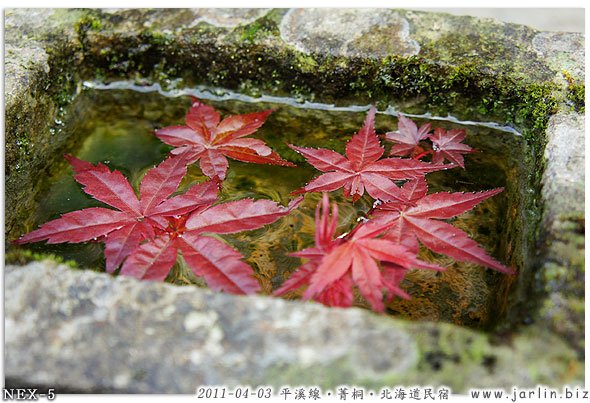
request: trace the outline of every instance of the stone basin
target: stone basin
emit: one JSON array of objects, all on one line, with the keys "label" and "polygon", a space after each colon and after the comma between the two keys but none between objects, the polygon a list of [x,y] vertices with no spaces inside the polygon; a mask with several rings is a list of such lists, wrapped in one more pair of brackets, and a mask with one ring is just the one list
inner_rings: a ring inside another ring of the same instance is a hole
[{"label": "stone basin", "polygon": [[16,239],[30,223],[31,211],[37,208],[35,197],[45,178],[61,166],[61,155],[75,143],[60,130],[66,108],[78,97],[84,82],[132,81],[139,85],[159,84],[163,89],[189,88],[204,84],[256,97],[264,94],[339,105],[375,103],[382,110],[393,104],[399,111],[508,125],[523,135],[526,145],[521,159],[525,174],[517,194],[520,208],[504,219],[508,236],[516,236],[518,252],[511,253],[520,270],[518,276],[502,282],[495,300],[497,325],[485,332],[447,323],[405,320],[377,315],[357,308],[345,310],[260,296],[238,297],[197,288],[143,282],[90,271],[79,271],[32,254],[16,253],[8,245],[5,281],[5,366],[7,386],[56,386],[59,392],[193,393],[199,385],[316,385],[326,389],[345,384],[377,389],[397,385],[444,385],[459,393],[477,387],[497,388],[578,385],[584,380],[584,97],[584,35],[541,32],[522,26],[489,20],[401,10],[316,10],[312,9],[78,10],[12,9],[5,12],[6,132],[6,240]]}]

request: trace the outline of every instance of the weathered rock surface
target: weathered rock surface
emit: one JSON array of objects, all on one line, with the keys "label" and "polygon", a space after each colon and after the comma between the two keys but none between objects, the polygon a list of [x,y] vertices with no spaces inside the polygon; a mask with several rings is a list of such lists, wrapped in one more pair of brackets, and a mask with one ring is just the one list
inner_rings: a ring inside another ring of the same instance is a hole
[{"label": "weathered rock surface", "polygon": [[545,157],[548,163],[543,176],[543,196],[548,203],[545,214],[549,220],[564,214],[584,213],[584,195],[585,173],[584,167],[585,155],[584,116],[576,113],[559,113],[550,119],[547,131],[547,144],[545,150]]},{"label": "weathered rock surface", "polygon": [[547,296],[542,305],[540,316],[547,321],[554,330],[565,337],[582,355],[584,351],[585,331],[585,267],[584,256],[585,242],[584,235],[585,193],[585,151],[584,116],[576,113],[560,113],[551,118],[547,131],[547,142],[545,153],[547,164],[543,177],[543,187],[542,191],[545,202],[545,207],[543,225],[546,231],[543,238],[545,246],[541,258],[543,267],[538,276]]},{"label": "weathered rock surface", "polygon": [[[24,268],[9,268],[6,280],[6,300],[10,301],[6,310],[6,376],[25,379],[42,384],[76,387],[82,389],[100,388],[133,392],[192,393],[199,384],[263,385],[277,378],[287,379],[279,373],[325,371],[333,378],[337,372],[352,382],[400,375],[416,364],[418,358],[415,344],[404,329],[391,327],[389,322],[357,310],[329,310],[317,305],[301,305],[260,297],[241,298],[218,294],[193,288],[141,282],[126,278],[115,278],[90,272],[76,272],[64,267],[52,267],[46,263],[34,263]],[[318,379],[324,385],[333,381]]]},{"label": "weathered rock surface", "polygon": [[333,55],[344,56],[382,57],[391,54],[409,56],[417,54],[420,48],[417,42],[410,37],[408,21],[400,16],[395,10],[387,9],[292,9],[284,17],[281,24],[281,37],[289,44],[304,52],[328,53]]},{"label": "weathered rock surface", "polygon": [[216,26],[223,27],[235,27],[239,25],[245,25],[250,23],[265,15],[270,9],[261,8],[251,9],[242,8],[238,9],[234,8],[230,9],[216,8],[210,9],[199,9],[195,10],[196,20],[191,24],[195,25],[199,21],[203,21]]},{"label": "weathered rock surface", "polygon": [[[79,60],[79,55],[71,54],[67,56],[65,61],[52,59],[51,54],[57,46],[64,53],[73,47],[74,24],[80,17],[81,11],[66,12],[62,10],[42,9],[6,9],[5,14],[5,103],[6,115],[5,142],[6,204],[6,233],[21,225],[23,215],[29,216],[34,207],[32,195],[38,186],[39,176],[32,172],[46,169],[55,151],[66,139],[50,135],[50,129],[54,124],[60,106],[57,97],[67,99],[74,84],[63,72],[60,65],[65,64],[73,70]],[[56,95],[60,90],[62,95]],[[21,190],[28,189],[27,193]]]},{"label": "weathered rock surface", "polygon": [[[394,320],[357,309],[330,309],[314,303],[300,303],[256,296],[242,297],[213,293],[202,289],[147,282],[86,271],[76,271],[44,260],[23,267],[7,266],[5,278],[5,369],[8,385],[43,385],[77,391],[144,393],[193,393],[199,385],[256,386],[317,385],[325,389],[344,384],[376,388],[393,384],[414,384],[447,385],[457,392],[473,387],[509,387],[514,384],[524,387],[538,384],[580,383],[582,370],[576,363],[576,357],[561,341],[537,328],[534,341],[527,335],[516,336],[512,341],[491,344],[483,334],[447,325],[421,324]],[[539,355],[538,347],[551,344]]]},{"label": "weathered rock surface", "polygon": [[565,70],[574,75],[582,81],[585,77],[584,61],[585,53],[585,38],[583,34],[568,33],[560,32],[540,32],[533,38],[532,43],[534,50],[552,66],[556,71]]}]

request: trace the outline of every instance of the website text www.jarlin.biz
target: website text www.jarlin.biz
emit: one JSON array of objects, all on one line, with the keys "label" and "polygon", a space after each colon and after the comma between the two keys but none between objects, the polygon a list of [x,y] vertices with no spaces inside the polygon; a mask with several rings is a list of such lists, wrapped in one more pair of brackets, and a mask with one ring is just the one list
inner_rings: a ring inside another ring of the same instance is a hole
[{"label": "website text www.jarlin.biz", "polygon": [[507,391],[496,389],[487,389],[469,390],[469,396],[474,399],[508,399],[513,402],[534,399],[541,399],[546,400],[557,399],[586,400],[590,400],[590,396],[588,390],[576,387],[564,387],[561,391],[541,386],[531,389],[520,389],[515,387],[511,391]]}]

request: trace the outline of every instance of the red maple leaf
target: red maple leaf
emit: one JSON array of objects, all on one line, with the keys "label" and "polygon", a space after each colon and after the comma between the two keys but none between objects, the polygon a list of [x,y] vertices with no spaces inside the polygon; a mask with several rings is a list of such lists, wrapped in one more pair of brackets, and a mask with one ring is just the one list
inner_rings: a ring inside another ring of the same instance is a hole
[{"label": "red maple leaf", "polygon": [[139,200],[130,184],[119,171],[112,171],[103,164],[94,165],[71,156],[66,156],[75,171],[75,180],[82,184],[86,193],[118,210],[97,207],[66,213],[60,218],[44,224],[38,229],[20,238],[16,243],[21,244],[46,240],[50,243],[78,243],[95,239],[105,242],[106,270],[113,273],[123,263],[120,274],[154,280],[163,280],[176,260],[178,249],[195,274],[204,277],[211,288],[236,293],[251,293],[260,289],[250,266],[241,261],[242,255],[218,239],[202,235],[206,233],[226,234],[254,229],[273,222],[287,214],[301,202],[302,197],[292,201],[288,207],[283,207],[271,201],[244,199],[216,205],[219,182],[209,181],[192,186],[183,194],[169,197],[177,188],[186,173],[186,165],[190,158],[187,153],[167,158],[158,166],[148,171],[141,182]]},{"label": "red maple leaf", "polygon": [[411,180],[402,186],[402,194],[407,203],[390,202],[377,205],[373,216],[376,223],[388,223],[392,226],[386,234],[386,238],[397,244],[404,245],[414,252],[418,251],[418,239],[432,251],[449,256],[456,260],[475,263],[484,266],[509,274],[513,274],[514,270],[503,265],[488,255],[485,250],[461,230],[445,222],[437,220],[449,219],[470,210],[482,201],[503,191],[502,188],[479,192],[461,193],[440,192],[427,195],[427,185],[423,179]]},{"label": "red maple leaf", "polygon": [[[309,284],[311,277],[324,256],[328,253],[336,246],[342,242],[341,238],[334,238],[338,219],[338,207],[335,202],[332,206],[332,211],[331,216],[328,196],[324,192],[322,202],[317,205],[315,213],[315,221],[316,225],[315,238],[315,247],[306,249],[289,255],[311,260],[302,266],[295,272],[291,276],[281,287],[274,292],[275,295],[281,295],[287,292],[295,290],[305,285]],[[353,302],[353,295],[351,291],[353,286],[351,275],[346,275],[314,297],[315,300],[329,306],[350,307]]]},{"label": "red maple leaf", "polygon": [[196,276],[203,276],[211,289],[238,294],[248,294],[256,292],[260,289],[251,267],[242,261],[243,256],[221,240],[206,235],[207,233],[226,234],[255,229],[271,223],[286,215],[302,201],[302,197],[292,201],[287,208],[269,200],[261,200],[243,199],[211,206],[212,202],[190,214],[168,218],[169,224],[165,231],[154,238],[142,244],[130,255],[121,268],[121,274],[143,279],[164,280],[177,258],[177,252],[181,251],[183,257]]},{"label": "red maple leaf", "polygon": [[470,146],[462,143],[466,135],[465,130],[453,129],[446,131],[441,128],[437,128],[429,137],[433,145],[433,154],[432,163],[442,163],[445,159],[462,167],[465,168],[463,154],[475,152]]},{"label": "red maple leaf", "polygon": [[431,128],[431,124],[427,123],[418,128],[416,124],[410,119],[400,114],[399,117],[398,130],[394,132],[389,132],[385,134],[385,139],[395,143],[390,151],[390,155],[401,156],[410,156],[415,157],[425,152],[427,150],[420,146],[420,142],[428,138]]},{"label": "red maple leaf", "polygon": [[170,157],[147,172],[141,183],[139,199],[125,177],[118,170],[112,171],[101,162],[97,166],[68,155],[66,157],[75,171],[74,179],[84,186],[83,191],[98,200],[118,210],[99,207],[94,207],[67,213],[58,218],[42,225],[37,229],[20,238],[14,243],[21,244],[45,240],[49,243],[77,243],[99,239],[105,242],[106,270],[112,273],[139,244],[143,239],[155,237],[155,231],[165,229],[168,224],[167,218],[196,210],[215,201],[219,185],[214,180],[190,187],[185,194],[167,198],[175,191],[186,173],[187,155],[182,155]]},{"label": "red maple leaf", "polygon": [[280,165],[294,167],[292,163],[282,159],[277,153],[272,151],[262,140],[245,137],[253,133],[263,125],[271,110],[227,117],[220,122],[220,115],[215,109],[193,98],[193,103],[185,118],[186,126],[172,126],[159,129],[154,134],[164,142],[177,148],[171,151],[175,154],[188,153],[191,163],[199,161],[200,167],[203,173],[210,178],[224,179],[228,168],[228,157],[245,162]]},{"label": "red maple leaf", "polygon": [[354,202],[363,195],[365,190],[372,198],[384,200],[400,200],[398,195],[399,190],[393,181],[409,179],[423,176],[427,173],[448,168],[444,165],[427,163],[410,159],[390,158],[380,159],[384,152],[384,148],[380,144],[379,139],[374,130],[374,122],[376,110],[373,106],[369,112],[364,124],[358,133],[353,136],[346,146],[346,157],[330,149],[315,149],[288,145],[293,149],[306,157],[307,161],[317,169],[325,173],[314,179],[303,188],[292,194],[319,191],[325,192],[344,188],[345,197],[352,196]]},{"label": "red maple leaf", "polygon": [[391,298],[395,295],[408,296],[399,286],[405,272],[411,267],[442,270],[439,266],[423,262],[416,258],[416,254],[410,251],[404,246],[378,236],[389,227],[365,222],[360,224],[347,235],[334,239],[338,213],[337,206],[333,204],[331,218],[329,214],[329,202],[326,193],[316,209],[316,246],[291,255],[310,260],[299,269],[275,292],[276,296],[309,285],[302,298],[307,299],[312,298],[327,305],[346,307],[351,306],[353,301],[353,285],[357,286],[360,292],[376,311],[384,311],[383,296],[384,291]]}]

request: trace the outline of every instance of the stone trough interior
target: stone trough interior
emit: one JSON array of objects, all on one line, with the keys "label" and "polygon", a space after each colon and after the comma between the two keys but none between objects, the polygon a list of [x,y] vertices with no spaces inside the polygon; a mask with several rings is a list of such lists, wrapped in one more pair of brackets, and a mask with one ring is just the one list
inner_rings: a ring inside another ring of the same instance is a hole
[{"label": "stone trough interior", "polygon": [[[518,277],[507,277],[479,270],[480,278],[467,278],[468,287],[483,281],[489,289],[464,302],[452,292],[439,294],[440,299],[417,299],[414,305],[392,307],[393,319],[358,309],[343,310],[264,297],[236,297],[196,288],[144,282],[88,271],[75,270],[46,259],[45,251],[6,245],[6,363],[7,385],[59,385],[63,391],[192,393],[199,384],[256,385],[315,384],[328,389],[344,383],[376,388],[397,384],[446,385],[459,392],[469,388],[577,384],[583,382],[584,297],[583,276],[583,175],[578,169],[583,163],[583,99],[576,95],[583,83],[583,35],[551,34],[516,25],[429,13],[389,10],[378,14],[360,9],[332,13],[316,10],[11,10],[6,12],[6,238],[8,242],[38,224],[53,180],[65,171],[63,152],[80,152],[91,125],[77,131],[69,129],[75,120],[88,118],[89,98],[99,98],[96,115],[103,120],[116,100],[89,88],[96,84],[126,82],[142,88],[157,82],[166,94],[186,88],[224,88],[249,97],[271,96],[342,106],[375,104],[382,112],[391,108],[410,114],[444,116],[511,127],[522,136],[486,129],[475,140],[482,149],[494,143],[507,157],[501,182],[484,185],[507,187],[497,224],[500,241],[488,246],[508,264],[519,269]],[[334,21],[354,21],[343,31]],[[154,106],[140,109],[146,115],[155,113]],[[170,98],[170,104],[181,105],[181,98]],[[444,307],[443,298],[459,302]],[[425,302],[436,306],[419,312]]]},{"label": "stone trough interior", "polygon": [[[154,125],[161,127],[182,121],[186,105],[190,102],[188,96],[172,98],[161,95],[130,90],[93,90],[87,87],[66,110],[64,124],[60,131],[72,139],[57,155],[70,154],[88,161],[107,161],[112,168],[120,169],[136,184],[146,168],[164,159],[169,150],[152,134]],[[455,221],[454,225],[467,230],[503,261],[526,273],[523,262],[527,247],[524,240],[527,228],[522,211],[526,209],[525,166],[517,156],[525,152],[525,144],[520,135],[476,126],[451,126],[465,128],[469,133],[470,144],[481,152],[469,157],[467,168],[427,175],[431,191],[476,191],[500,187],[506,188],[504,194],[479,206],[472,212]],[[291,199],[290,192],[304,185],[314,174],[314,170],[287,147],[287,143],[296,143],[306,146],[329,146],[343,152],[344,143],[363,121],[365,112],[345,112],[304,109],[282,104],[210,100],[210,104],[228,114],[246,113],[268,108],[276,110],[260,132],[273,148],[299,164],[297,168],[289,168],[232,163],[230,174],[223,184],[222,199],[229,200],[245,197],[269,197],[285,204]],[[398,299],[387,306],[392,315],[421,320],[442,321],[475,328],[490,329],[505,317],[511,278],[473,265],[461,264],[450,265],[449,260],[442,260],[449,268],[438,276],[435,272],[417,271],[409,273],[406,288],[414,297],[407,301]],[[319,195],[308,195],[304,204],[288,218],[266,230],[225,237],[232,245],[236,245],[255,269],[264,294],[269,294],[280,286],[299,265],[299,259],[290,259],[287,254],[295,251],[292,246],[309,247],[313,238],[313,214]],[[44,181],[35,196],[35,214],[30,214],[27,221],[22,220],[20,232],[25,233],[62,214],[77,209],[102,205],[89,199],[74,180],[68,167]],[[105,265],[102,248],[96,242],[79,245],[37,243],[14,250],[53,254],[82,267],[102,271]],[[370,208],[370,201],[363,200],[353,205],[336,194],[344,220],[339,224],[342,233],[356,223],[357,211],[364,212]],[[169,281],[178,284],[200,284],[189,272],[178,265]],[[379,117],[379,127],[394,127],[397,119],[385,115]],[[195,167],[189,175],[189,180],[206,180]],[[426,255],[425,259],[433,260],[433,256]],[[441,126],[445,122],[432,122]]]}]

